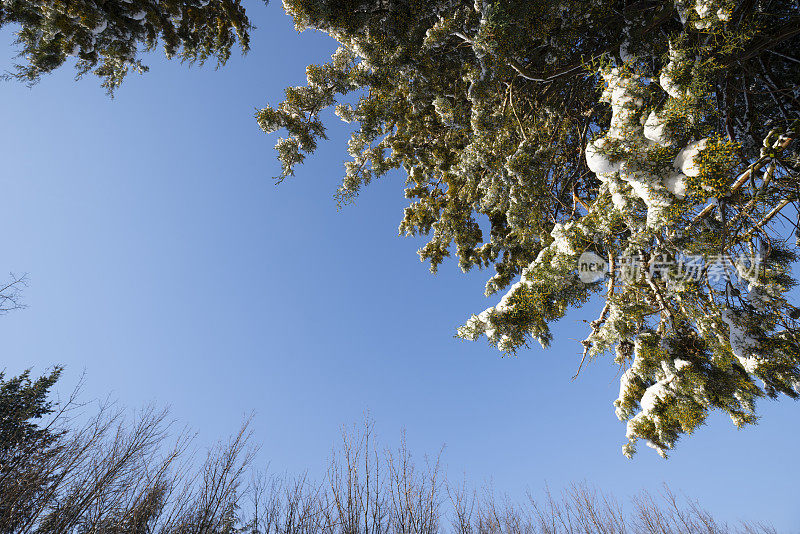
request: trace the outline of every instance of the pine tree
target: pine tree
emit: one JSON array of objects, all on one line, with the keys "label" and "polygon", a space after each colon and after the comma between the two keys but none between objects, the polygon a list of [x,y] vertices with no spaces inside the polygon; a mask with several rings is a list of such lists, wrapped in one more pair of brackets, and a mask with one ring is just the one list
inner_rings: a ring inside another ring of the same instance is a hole
[{"label": "pine tree", "polygon": [[[800,396],[800,310],[788,301],[797,247],[793,240],[797,221],[800,115],[800,5],[797,1],[703,0],[473,0],[283,0],[298,29],[324,30],[341,44],[328,64],[307,67],[307,86],[287,88],[285,101],[256,113],[263,131],[287,130],[276,146],[284,180],[326,134],[320,113],[331,106],[342,120],[356,123],[338,199],[351,202],[362,186],[394,169],[405,169],[409,203],[400,226],[400,234],[431,236],[419,254],[434,270],[454,251],[462,270],[492,266],[496,273],[487,282],[486,295],[507,290],[497,305],[471,317],[457,333],[465,339],[486,338],[503,352],[514,353],[534,339],[546,347],[552,339],[550,324],[596,295],[605,302],[600,316],[591,322],[581,362],[609,353],[623,370],[616,414],[627,423],[625,454],[630,456],[641,439],[665,456],[681,435],[693,432],[714,408],[728,414],[737,426],[756,422],[755,402],[759,397]],[[589,254],[607,264],[607,276],[588,281],[577,272],[580,257]],[[479,220],[488,220],[489,236],[480,229]]]},{"label": "pine tree", "polygon": [[140,60],[141,52],[155,49],[160,40],[168,58],[179,57],[181,61],[202,62],[213,56],[221,66],[230,56],[232,47],[238,41],[244,53],[249,49],[249,32],[252,27],[239,0],[77,0],[1,0],[0,5],[0,27],[15,23],[19,56],[23,60],[9,76],[34,83],[42,76],[61,66],[72,56],[76,58],[75,68],[79,77],[91,71],[103,80],[102,84],[111,94],[129,71],[143,72],[148,69]]},{"label": "pine tree", "polygon": [[[59,432],[46,426],[39,425],[42,419],[53,412],[54,406],[48,398],[51,389],[61,374],[61,368],[56,368],[49,373],[32,381],[28,370],[18,376],[6,379],[4,373],[0,371],[0,495],[4,496],[0,501],[0,532],[5,533],[15,532],[29,520],[37,500],[41,498],[51,480],[32,467],[44,461],[60,436]],[[23,476],[34,472],[38,476]]]}]

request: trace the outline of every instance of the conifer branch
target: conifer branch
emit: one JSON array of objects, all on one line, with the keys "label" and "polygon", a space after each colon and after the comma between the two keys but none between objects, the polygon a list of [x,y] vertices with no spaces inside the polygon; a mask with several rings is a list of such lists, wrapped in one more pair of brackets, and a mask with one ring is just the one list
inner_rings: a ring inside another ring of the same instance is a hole
[{"label": "conifer branch", "polygon": [[[763,168],[766,164],[774,159],[775,154],[769,154],[763,156],[758,159],[736,178],[726,196],[730,196],[737,192],[754,174]],[[713,211],[717,205],[716,203],[709,203],[704,209],[700,211],[683,230],[687,231],[693,226]],[[782,151],[794,140],[794,136],[782,136],[775,145],[776,154]]]},{"label": "conifer branch", "polygon": [[[781,210],[797,198],[788,198],[783,200],[777,205],[773,209],[738,240],[738,242],[746,241],[750,238],[757,232],[761,231],[764,226],[776,216],[780,213]],[[733,245],[733,244],[726,249],[729,250]]]},{"label": "conifer branch", "polygon": [[575,374],[572,378],[573,382],[578,377],[586,360],[590,350],[593,345],[592,338],[596,336],[606,321],[612,305],[612,299],[615,290],[616,276],[616,264],[613,254],[609,254],[609,270],[610,276],[607,285],[606,301],[599,317],[590,323],[591,328],[591,332],[588,337],[581,342],[582,346],[584,347],[581,361]]}]

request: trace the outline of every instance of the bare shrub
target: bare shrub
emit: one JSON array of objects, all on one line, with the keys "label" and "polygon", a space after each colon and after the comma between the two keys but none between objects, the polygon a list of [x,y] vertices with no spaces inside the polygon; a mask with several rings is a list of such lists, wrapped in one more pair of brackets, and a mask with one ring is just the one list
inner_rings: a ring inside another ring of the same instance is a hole
[{"label": "bare shrub", "polygon": [[186,429],[175,432],[166,410],[148,408],[131,417],[108,402],[87,415],[87,406],[76,403],[77,391],[57,408],[45,399],[61,369],[56,369],[49,375],[32,382],[27,373],[8,381],[0,374],[0,534],[440,534],[669,534],[722,533],[771,534],[776,530],[765,524],[728,525],[717,520],[696,501],[678,496],[665,486],[658,494],[641,492],[627,505],[587,484],[573,484],[558,494],[546,490],[542,499],[528,498],[520,504],[496,495],[492,488],[470,489],[466,483],[452,484],[445,480],[441,466],[442,452],[417,464],[403,434],[397,449],[382,448],[376,440],[372,421],[343,430],[341,443],[333,449],[325,477],[317,484],[304,475],[294,478],[263,473],[252,468],[255,451],[250,445],[249,418],[234,436],[210,449],[201,462],[192,449],[193,437]]},{"label": "bare shrub", "polygon": [[50,419],[16,441],[3,439],[0,466],[0,531],[4,534],[32,533],[41,534],[147,534],[220,533],[235,532],[241,479],[252,458],[252,451],[247,447],[249,421],[245,421],[238,433],[227,442],[212,449],[200,468],[194,467],[194,455],[188,450],[193,438],[184,430],[171,439],[173,423],[168,420],[168,411],[148,408],[130,417],[112,404],[105,404],[88,416],[73,394],[57,411],[50,409],[26,419],[38,419],[50,412]]}]

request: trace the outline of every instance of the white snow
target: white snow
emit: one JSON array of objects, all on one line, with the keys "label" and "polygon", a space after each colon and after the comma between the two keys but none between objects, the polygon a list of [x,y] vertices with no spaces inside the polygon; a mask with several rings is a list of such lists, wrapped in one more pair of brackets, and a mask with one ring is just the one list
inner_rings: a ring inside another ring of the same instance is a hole
[{"label": "white snow", "polygon": [[710,14],[713,7],[711,3],[703,0],[698,0],[695,5],[695,10],[700,17],[701,18],[706,18]]},{"label": "white snow", "polygon": [[698,157],[701,151],[705,149],[708,143],[708,138],[692,143],[678,153],[673,163],[674,168],[680,171],[687,176],[695,177],[700,174],[699,159]]},{"label": "white snow", "polygon": [[683,92],[680,87],[673,83],[671,78],[666,72],[662,72],[659,79],[659,82],[661,86],[671,97],[675,98],[679,98],[683,96]]},{"label": "white snow", "polygon": [[659,83],[663,90],[669,94],[672,98],[680,98],[685,95],[685,91],[681,89],[681,87],[676,84],[670,73],[681,64],[684,60],[676,50],[672,46],[670,42],[669,53],[670,62],[669,62],[660,73]]},{"label": "white snow", "polygon": [[531,283],[523,278],[521,279],[511,286],[511,287],[502,298],[498,304],[494,309],[500,312],[506,312],[511,310],[511,305],[510,307],[509,302],[513,294],[517,292],[520,288],[526,285],[530,285]]},{"label": "white snow", "polygon": [[[642,86],[639,78],[615,67],[602,73],[607,85],[600,100],[610,103],[612,108],[611,124],[605,136],[588,144],[585,151],[587,165],[609,189],[615,209],[625,212],[630,205],[627,197],[631,195],[625,191],[625,184],[631,187],[635,196],[642,200],[648,208],[646,226],[652,228],[658,227],[664,221],[663,212],[673,201],[662,181],[662,177],[640,171],[635,162],[627,162],[623,157],[620,162],[613,163],[605,151],[608,143],[617,139],[627,141],[638,138],[644,140],[646,135],[652,142],[667,143],[663,125],[656,114],[652,114],[647,120],[642,120],[641,112],[644,102],[639,93]],[[681,193],[676,183],[675,190]]]},{"label": "white snow", "polygon": [[675,196],[680,199],[684,199],[686,195],[686,185],[685,183],[686,175],[677,172],[664,179],[664,186]]},{"label": "white snow", "polygon": [[726,22],[730,20],[731,12],[727,9],[723,8],[715,9],[715,2],[711,0],[697,0],[694,8],[701,20],[695,23],[695,27],[698,29],[705,29],[714,25],[717,21]]},{"label": "white snow", "polygon": [[577,253],[567,236],[566,232],[571,229],[575,222],[571,221],[565,224],[558,223],[554,225],[550,235],[555,240],[551,246],[556,248],[557,254],[570,255],[574,255]]},{"label": "white snow", "polygon": [[610,128],[605,137],[620,139],[625,139],[638,112],[638,108],[644,104],[643,100],[633,92],[638,82],[633,78],[623,74],[618,68],[614,68],[602,74],[607,84],[606,88],[601,96],[601,101],[610,103],[612,107],[612,116]]},{"label": "white snow", "polygon": [[627,207],[627,203],[623,195],[617,191],[612,193],[612,202],[616,208],[622,211]]},{"label": "white snow", "polygon": [[691,365],[692,364],[688,361],[679,358],[674,360],[675,368],[679,371],[684,368]]},{"label": "white snow", "polygon": [[281,129],[282,125],[276,121],[271,121],[269,122],[265,122],[260,125],[265,133],[272,133]]},{"label": "white snow", "polygon": [[660,380],[651,386],[647,388],[640,402],[643,411],[646,413],[653,411],[657,402],[662,399],[667,395],[667,387],[673,378]]},{"label": "white snow", "polygon": [[646,225],[652,228],[657,227],[662,221],[662,212],[672,203],[666,194],[665,189],[659,177],[641,172],[625,172],[623,165],[623,170],[620,174],[620,177],[631,186],[634,192],[647,206],[647,218]]},{"label": "white snow", "polygon": [[665,135],[665,125],[656,112],[654,111],[649,114],[644,125],[643,133],[646,138],[655,143],[662,146],[667,146],[669,142]]},{"label": "white snow", "polygon": [[633,440],[636,436],[636,434],[634,428],[634,421],[636,421],[638,416],[638,413],[637,416],[628,421],[626,428],[626,436],[629,440]]},{"label": "white snow", "polygon": [[647,440],[646,443],[647,446],[656,450],[659,454],[663,455],[663,449],[650,440]]},{"label": "white snow", "polygon": [[619,171],[620,167],[620,163],[614,163],[603,153],[598,148],[598,144],[602,149],[603,143],[598,140],[593,142],[588,142],[585,153],[587,165],[591,171],[599,175],[613,173]]},{"label": "white snow", "polygon": [[748,373],[754,373],[757,369],[760,363],[757,358],[747,356],[746,353],[750,348],[756,344],[754,340],[746,335],[745,331],[735,323],[733,312],[729,309],[724,309],[721,314],[721,318],[729,326],[729,340],[733,354]]}]

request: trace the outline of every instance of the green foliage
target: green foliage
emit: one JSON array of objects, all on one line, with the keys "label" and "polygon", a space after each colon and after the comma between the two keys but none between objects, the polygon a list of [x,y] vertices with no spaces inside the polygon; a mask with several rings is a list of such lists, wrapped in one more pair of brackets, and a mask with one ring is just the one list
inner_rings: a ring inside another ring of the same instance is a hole
[{"label": "green foliage", "polygon": [[49,399],[50,390],[61,374],[61,368],[56,368],[46,375],[31,381],[29,369],[18,376],[6,380],[4,372],[0,372],[0,495],[11,496],[15,498],[0,498],[0,533],[13,533],[30,519],[35,504],[41,497],[50,478],[46,474],[30,477],[20,475],[34,470],[46,460],[42,452],[51,449],[60,436],[59,432],[41,424],[43,418],[53,413],[54,405]]},{"label": "green foliage", "polygon": [[61,66],[72,56],[76,57],[75,66],[78,78],[90,71],[99,76],[110,93],[119,86],[130,69],[140,73],[148,69],[140,60],[140,52],[154,50],[160,41],[168,58],[177,57],[182,61],[202,63],[213,56],[221,66],[230,56],[232,47],[238,41],[244,53],[249,49],[249,32],[252,27],[239,0],[107,0],[102,2],[61,0],[8,0],[0,4],[0,27],[8,24],[17,25],[17,43],[23,60],[9,76],[34,83],[43,75]]},{"label": "green foliage", "polygon": [[[482,335],[510,354],[534,339],[545,345],[551,340],[550,324],[598,292],[605,292],[605,307],[583,343],[585,361],[611,351],[625,371],[616,414],[628,424],[626,455],[642,438],[664,455],[683,434],[691,433],[714,408],[728,413],[737,425],[755,422],[754,401],[757,397],[800,394],[798,312],[787,300],[794,252],[783,246],[790,211],[800,197],[797,162],[800,109],[795,90],[800,84],[800,10],[796,3],[719,0],[607,1],[438,0],[338,1],[284,0],[299,29],[314,28],[327,32],[342,45],[327,65],[309,71],[307,87],[288,89],[286,101],[258,112],[259,124],[269,133],[285,127],[288,136],[276,145],[286,178],[326,133],[319,112],[333,106],[341,118],[355,124],[339,200],[351,202],[361,187],[392,169],[405,169],[407,206],[399,233],[430,236],[418,254],[435,269],[452,253],[462,269],[494,267],[486,294],[509,288],[499,304],[471,317],[458,334],[473,340]],[[613,272],[602,283],[581,281],[576,274],[577,257],[587,249],[612,261]],[[340,100],[353,91],[357,100]],[[481,220],[491,229],[484,235]]]},{"label": "green foliage", "polygon": [[9,459],[14,455],[15,447],[29,439],[39,439],[45,436],[46,432],[39,428],[38,421],[53,411],[53,404],[48,398],[50,390],[60,375],[62,368],[56,368],[48,374],[32,381],[29,369],[18,376],[5,380],[5,373],[0,372],[0,459],[0,466],[9,465]]}]

